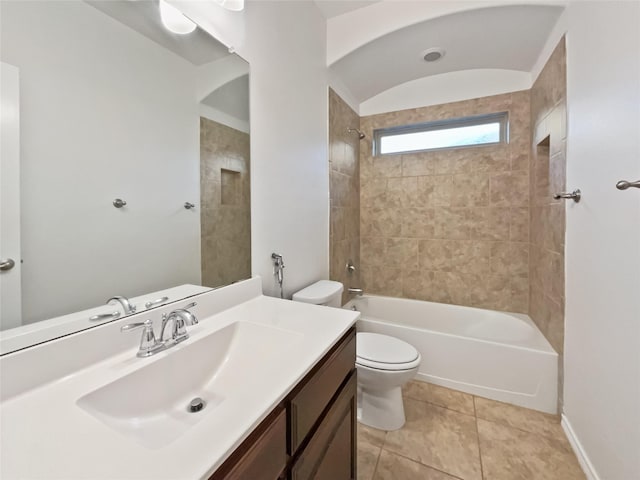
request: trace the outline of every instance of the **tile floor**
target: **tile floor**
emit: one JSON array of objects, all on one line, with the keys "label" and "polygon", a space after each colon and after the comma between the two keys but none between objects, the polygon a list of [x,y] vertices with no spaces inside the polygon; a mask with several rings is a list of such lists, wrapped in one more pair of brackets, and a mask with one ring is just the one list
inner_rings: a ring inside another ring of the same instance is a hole
[{"label": "tile floor", "polygon": [[404,427],[397,431],[385,432],[358,424],[358,480],[563,480],[586,479],[560,425],[558,417],[478,397],[426,383],[414,381],[409,383],[403,391],[407,421]]}]

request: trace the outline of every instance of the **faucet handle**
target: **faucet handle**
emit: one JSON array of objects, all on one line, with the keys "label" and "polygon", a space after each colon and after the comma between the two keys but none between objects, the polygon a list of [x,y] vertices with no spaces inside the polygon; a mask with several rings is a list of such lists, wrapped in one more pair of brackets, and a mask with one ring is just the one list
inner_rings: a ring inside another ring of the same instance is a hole
[{"label": "faucet handle", "polygon": [[154,333],[152,321],[149,319],[144,322],[138,322],[125,325],[120,328],[122,332],[137,330],[143,328],[142,338],[141,336],[139,351],[137,352],[137,356],[142,358],[150,356],[165,348],[165,346],[162,342],[158,342]]}]

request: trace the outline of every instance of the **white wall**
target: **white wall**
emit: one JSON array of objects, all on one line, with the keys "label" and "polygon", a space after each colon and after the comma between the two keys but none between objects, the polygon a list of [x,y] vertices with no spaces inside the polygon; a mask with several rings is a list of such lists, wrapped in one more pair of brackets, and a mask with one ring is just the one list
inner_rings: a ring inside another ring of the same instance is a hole
[{"label": "white wall", "polygon": [[640,478],[640,316],[638,305],[640,290],[640,189],[620,191],[614,187],[618,179],[640,180],[640,4],[636,2],[576,2],[570,4],[568,12],[567,65],[568,131],[567,190],[582,189],[583,197],[579,204],[568,203],[566,243],[566,308],[564,408],[565,422],[568,426],[591,478],[606,480],[628,480]]},{"label": "white wall", "polygon": [[285,287],[287,296],[301,287],[321,278],[328,278],[329,222],[328,119],[327,70],[325,64],[325,20],[313,2],[247,2],[244,12],[228,12],[211,2],[188,1],[175,3],[223,43],[232,47],[250,63],[251,122],[252,271],[263,277],[263,287],[266,294],[276,294],[270,255],[273,251],[283,255],[285,263]]},{"label": "white wall", "polygon": [[498,69],[476,69],[452,72],[425,77],[402,84],[387,90],[361,103],[358,112],[363,116],[453,102],[507,93],[529,89],[532,85],[531,74],[527,72]]},{"label": "white wall", "polygon": [[[132,296],[184,283],[200,283],[199,211],[184,210],[184,201],[199,203],[199,125],[194,66],[82,2],[2,2],[2,60],[20,68],[21,96],[23,319],[28,322],[103,304],[109,296],[117,294]],[[118,196],[129,202],[126,208],[116,210],[111,202]]]}]

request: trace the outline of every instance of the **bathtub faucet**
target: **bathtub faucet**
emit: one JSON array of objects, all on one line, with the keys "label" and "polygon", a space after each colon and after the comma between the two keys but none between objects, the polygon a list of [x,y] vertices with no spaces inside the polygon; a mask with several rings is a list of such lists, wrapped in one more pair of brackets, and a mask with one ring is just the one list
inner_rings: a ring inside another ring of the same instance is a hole
[{"label": "bathtub faucet", "polygon": [[364,294],[364,292],[362,288],[348,288],[348,293],[350,294],[354,294],[360,296]]}]

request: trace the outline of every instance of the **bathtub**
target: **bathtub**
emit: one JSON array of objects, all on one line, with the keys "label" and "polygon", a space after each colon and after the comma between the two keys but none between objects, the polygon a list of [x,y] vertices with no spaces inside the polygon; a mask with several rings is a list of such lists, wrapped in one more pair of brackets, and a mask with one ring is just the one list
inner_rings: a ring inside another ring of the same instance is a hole
[{"label": "bathtub", "polygon": [[421,354],[422,360],[417,379],[488,398],[550,413],[557,413],[557,392],[558,356],[530,318],[524,314],[507,313],[461,306],[379,296],[365,295],[351,300],[342,308],[355,309],[362,314],[356,325],[358,331],[386,334],[403,340],[413,345]]}]

